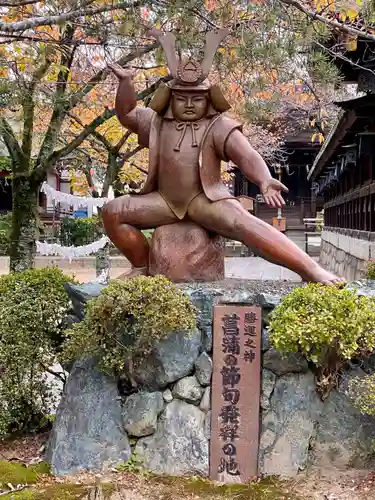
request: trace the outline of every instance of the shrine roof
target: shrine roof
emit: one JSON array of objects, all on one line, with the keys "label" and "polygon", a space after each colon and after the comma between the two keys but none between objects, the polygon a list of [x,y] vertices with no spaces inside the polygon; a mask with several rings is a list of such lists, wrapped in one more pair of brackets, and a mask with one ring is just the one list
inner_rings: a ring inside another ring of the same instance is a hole
[{"label": "shrine roof", "polygon": [[366,130],[366,124],[373,120],[375,103],[375,95],[370,94],[353,99],[334,103],[341,108],[339,115],[337,119],[320,150],[308,175],[308,180],[314,181],[321,175],[333,157],[343,145],[348,136],[353,136]]}]

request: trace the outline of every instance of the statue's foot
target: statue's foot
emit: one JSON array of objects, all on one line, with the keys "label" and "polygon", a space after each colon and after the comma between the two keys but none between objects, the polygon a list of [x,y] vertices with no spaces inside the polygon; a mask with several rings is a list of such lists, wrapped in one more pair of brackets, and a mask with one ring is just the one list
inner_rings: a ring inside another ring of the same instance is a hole
[{"label": "statue's foot", "polygon": [[331,286],[345,285],[346,280],[338,277],[332,273],[323,269],[321,266],[317,265],[310,269],[306,279],[307,281],[315,283],[320,283],[324,285]]},{"label": "statue's foot", "polygon": [[121,274],[117,279],[121,280],[130,279],[134,278],[138,276],[148,276],[148,268],[146,267],[133,267],[130,272]]}]

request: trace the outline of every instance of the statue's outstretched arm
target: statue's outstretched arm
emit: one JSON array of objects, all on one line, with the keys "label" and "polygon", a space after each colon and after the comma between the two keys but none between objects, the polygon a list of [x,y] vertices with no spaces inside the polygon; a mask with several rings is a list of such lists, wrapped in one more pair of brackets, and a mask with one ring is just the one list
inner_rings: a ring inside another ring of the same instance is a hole
[{"label": "statue's outstretched arm", "polygon": [[131,69],[126,69],[114,64],[109,66],[110,68],[119,79],[119,86],[117,92],[115,104],[116,115],[123,126],[132,132],[138,134],[138,119],[136,105],[137,107],[137,98],[133,82],[134,71]]},{"label": "statue's outstretched arm", "polygon": [[284,202],[280,193],[283,191],[288,193],[288,188],[276,179],[272,178],[271,174],[267,165],[261,156],[250,144],[244,135],[239,130],[235,130],[229,135],[225,148],[226,157],[233,162],[249,180],[259,186],[261,192],[264,196],[267,203],[272,206],[276,207],[281,206]]}]

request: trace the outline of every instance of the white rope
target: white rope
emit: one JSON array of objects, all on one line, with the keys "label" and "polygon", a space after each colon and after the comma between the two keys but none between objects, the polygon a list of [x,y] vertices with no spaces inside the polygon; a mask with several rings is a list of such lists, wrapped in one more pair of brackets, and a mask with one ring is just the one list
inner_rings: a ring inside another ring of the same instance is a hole
[{"label": "white rope", "polygon": [[41,187],[41,191],[48,197],[52,200],[58,203],[62,203],[73,206],[74,211],[82,207],[86,208],[99,207],[103,207],[103,205],[109,201],[108,198],[97,198],[82,196],[78,196],[65,193],[58,191],[44,182]]},{"label": "white rope", "polygon": [[97,252],[102,249],[108,244],[110,240],[107,236],[102,236],[101,239],[91,243],[87,245],[74,247],[74,246],[65,247],[58,244],[53,243],[53,244],[44,242],[36,241],[36,250],[38,254],[46,256],[56,255],[68,259],[71,263],[73,258],[78,258],[86,256]]}]

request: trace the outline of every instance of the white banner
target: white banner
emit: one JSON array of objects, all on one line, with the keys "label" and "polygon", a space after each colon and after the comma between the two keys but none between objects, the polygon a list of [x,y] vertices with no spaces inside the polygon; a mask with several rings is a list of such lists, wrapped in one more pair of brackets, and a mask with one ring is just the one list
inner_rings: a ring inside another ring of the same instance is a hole
[{"label": "white banner", "polygon": [[56,202],[65,204],[73,206],[74,211],[81,207],[89,209],[93,207],[102,207],[109,201],[108,198],[97,198],[73,195],[56,190],[44,182],[41,187],[41,191],[46,194],[47,197]]},{"label": "white banner", "polygon": [[38,254],[46,256],[61,256],[67,259],[71,262],[73,258],[77,258],[84,257],[97,252],[105,247],[110,241],[107,236],[103,236],[101,239],[87,245],[74,247],[73,246],[65,247],[58,244],[42,242],[36,241],[36,250]]}]

